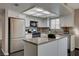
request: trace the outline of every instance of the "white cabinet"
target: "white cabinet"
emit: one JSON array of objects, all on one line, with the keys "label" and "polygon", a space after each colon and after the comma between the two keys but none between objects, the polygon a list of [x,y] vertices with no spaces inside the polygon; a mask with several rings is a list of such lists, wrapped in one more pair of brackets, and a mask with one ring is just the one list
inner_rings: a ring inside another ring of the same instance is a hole
[{"label": "white cabinet", "polygon": [[34,17],[30,16],[26,16],[25,21],[26,23],[26,27],[30,27],[30,21],[37,21],[38,23],[38,27],[47,27],[47,19],[45,19]]},{"label": "white cabinet", "polygon": [[49,23],[49,19],[47,19],[47,27],[50,27]]},{"label": "white cabinet", "polygon": [[42,25],[41,20],[38,20],[38,27],[41,27]]},{"label": "white cabinet", "polygon": [[33,44],[31,44],[27,42],[28,43],[24,42],[24,56],[37,56],[37,46]]},{"label": "white cabinet", "polygon": [[60,18],[60,23],[61,27],[73,27],[74,25],[74,18],[73,14],[69,15],[63,16]]},{"label": "white cabinet", "polygon": [[70,44],[70,50],[73,51],[75,50],[75,35],[71,35]]},{"label": "white cabinet", "polygon": [[28,27],[30,26],[30,22],[28,21],[26,21],[26,25],[25,23],[26,27]]},{"label": "white cabinet", "polygon": [[66,37],[64,38],[63,38],[59,40],[58,41],[58,56],[67,56],[67,37]]},{"label": "white cabinet", "polygon": [[44,19],[43,22],[43,27],[47,27],[47,19]]},{"label": "white cabinet", "polygon": [[26,42],[25,43],[24,48],[24,52],[25,56],[29,56],[27,55],[32,56],[30,55],[34,56],[32,55],[43,56],[67,56],[67,39],[69,38],[65,37],[63,38],[49,42],[44,44],[38,45],[33,44]]},{"label": "white cabinet", "polygon": [[58,49],[57,45],[57,41],[52,41],[54,42],[50,42],[46,44],[40,45],[38,47],[38,55],[41,56],[57,56],[57,49]]},{"label": "white cabinet", "polygon": [[28,17],[25,19],[25,23],[26,27],[29,27],[30,25],[30,19]]},{"label": "white cabinet", "polygon": [[38,22],[38,27],[47,27],[47,19],[39,19]]},{"label": "white cabinet", "polygon": [[68,26],[69,27],[73,27],[74,25],[74,10],[66,5],[62,4],[60,7],[60,12],[61,18],[60,16],[61,22],[61,27]]}]

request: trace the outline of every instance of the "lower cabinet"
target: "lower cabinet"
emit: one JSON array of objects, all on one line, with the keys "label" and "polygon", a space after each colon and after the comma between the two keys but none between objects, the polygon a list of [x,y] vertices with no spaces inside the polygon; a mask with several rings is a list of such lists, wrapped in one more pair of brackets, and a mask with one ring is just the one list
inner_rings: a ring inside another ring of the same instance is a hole
[{"label": "lower cabinet", "polygon": [[75,35],[71,35],[70,44],[70,51],[74,51],[75,49]]},{"label": "lower cabinet", "polygon": [[57,49],[58,51],[57,42],[58,41],[52,41],[54,42],[50,42],[46,44],[40,45],[38,47],[38,56],[57,56],[58,52]]},{"label": "lower cabinet", "polygon": [[63,38],[49,42],[44,44],[38,45],[34,45],[30,43],[26,42],[25,41],[24,50],[24,55],[27,56],[67,56],[67,39],[69,38],[65,37]]},{"label": "lower cabinet", "polygon": [[60,39],[46,44],[40,45],[38,47],[38,55],[41,56],[67,56],[67,37]]},{"label": "lower cabinet", "polygon": [[58,40],[58,56],[67,56],[67,37],[65,38],[61,38],[63,39]]}]

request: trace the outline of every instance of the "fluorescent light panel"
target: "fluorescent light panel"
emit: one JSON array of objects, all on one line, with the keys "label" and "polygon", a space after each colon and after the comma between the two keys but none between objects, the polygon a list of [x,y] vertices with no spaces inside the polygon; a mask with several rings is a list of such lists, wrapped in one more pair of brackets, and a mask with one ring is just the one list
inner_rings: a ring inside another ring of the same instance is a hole
[{"label": "fluorescent light panel", "polygon": [[43,11],[44,14],[51,14],[51,13],[47,11]]},{"label": "fluorescent light panel", "polygon": [[50,13],[50,12],[45,10],[41,8],[40,8],[35,7],[31,9],[24,12],[25,14],[35,16],[42,17],[46,17],[55,16],[55,14]]},{"label": "fluorescent light panel", "polygon": [[34,8],[34,10],[39,12],[44,10],[40,8]]},{"label": "fluorescent light panel", "polygon": [[44,14],[40,13],[36,13],[36,14],[33,15],[35,16],[42,16]]}]

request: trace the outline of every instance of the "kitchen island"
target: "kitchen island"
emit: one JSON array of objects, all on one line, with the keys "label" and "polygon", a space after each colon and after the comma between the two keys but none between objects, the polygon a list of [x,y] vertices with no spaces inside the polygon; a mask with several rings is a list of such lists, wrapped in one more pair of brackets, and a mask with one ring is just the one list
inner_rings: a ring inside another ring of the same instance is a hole
[{"label": "kitchen island", "polygon": [[55,39],[51,38],[44,37],[30,38],[26,38],[26,40],[24,40],[24,55],[27,56],[67,56],[67,45],[68,35],[56,35],[56,38]]}]

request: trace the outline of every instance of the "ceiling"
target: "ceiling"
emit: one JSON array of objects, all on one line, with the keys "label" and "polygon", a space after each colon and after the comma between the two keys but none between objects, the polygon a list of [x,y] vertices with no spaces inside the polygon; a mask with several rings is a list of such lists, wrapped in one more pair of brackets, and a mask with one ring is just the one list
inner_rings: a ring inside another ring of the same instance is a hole
[{"label": "ceiling", "polygon": [[[25,10],[26,10],[35,6],[39,6],[39,7],[43,8],[48,11],[51,12],[55,13],[57,16],[66,14],[70,13],[67,11],[67,13],[65,8],[59,8],[59,4],[61,3],[18,3],[18,7],[15,3],[0,3],[0,8],[7,8],[21,13]],[[74,9],[79,9],[79,3],[67,3],[68,6]],[[60,10],[60,11],[59,12],[59,10]],[[64,13],[64,11],[65,11],[65,12]]]},{"label": "ceiling", "polygon": [[35,5],[34,3],[19,3],[18,6],[15,6],[15,3],[0,3],[0,8],[6,8],[16,11],[20,12],[24,11],[24,10],[29,8]]},{"label": "ceiling", "polygon": [[[19,6],[15,6],[14,3],[0,3],[0,8],[9,8],[9,9],[15,10],[15,11],[22,12],[23,10],[25,10],[36,5],[40,5],[45,7],[47,6],[47,8],[49,10],[49,8],[51,8],[52,6],[55,5],[56,3],[19,3]],[[79,9],[79,3],[67,3],[69,7],[70,6],[71,8],[73,8],[73,9]],[[57,3],[58,4],[58,3]],[[50,6],[50,7],[49,7]]]},{"label": "ceiling", "polygon": [[68,7],[69,6],[74,9],[79,9],[79,3],[68,3]]},{"label": "ceiling", "polygon": [[[55,7],[56,7],[57,4],[60,4],[58,3],[19,3],[18,2],[19,6],[15,6],[14,3],[0,3],[0,8],[6,8],[11,9],[16,11],[21,12],[35,6],[39,6],[44,8],[45,9],[50,10],[52,9],[55,10],[53,9],[57,10]],[[51,7],[52,7],[52,8],[51,9]],[[57,8],[58,8],[58,7],[57,6]],[[53,8],[53,7],[54,7],[54,8]]]},{"label": "ceiling", "polygon": [[18,3],[18,6],[17,3],[0,3],[0,8],[2,8],[0,9],[5,8],[16,11],[17,12],[23,13],[24,11],[34,7],[35,6],[37,6],[42,8],[52,13],[55,13],[57,15],[55,16],[56,18],[59,14],[59,3]]}]

